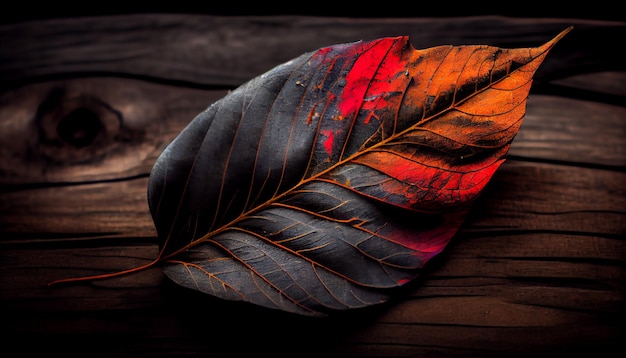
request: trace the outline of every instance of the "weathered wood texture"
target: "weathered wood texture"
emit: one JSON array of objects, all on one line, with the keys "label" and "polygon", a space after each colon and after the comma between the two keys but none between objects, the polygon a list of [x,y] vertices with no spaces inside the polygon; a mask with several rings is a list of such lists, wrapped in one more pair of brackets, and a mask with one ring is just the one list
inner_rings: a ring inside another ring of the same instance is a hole
[{"label": "weathered wood texture", "polygon": [[[281,16],[254,17],[148,14],[32,21],[0,26],[0,288],[3,348],[24,353],[75,354],[83,356],[215,356],[250,352],[260,356],[458,356],[543,355],[587,353],[599,356],[623,354],[626,303],[626,61],[605,40],[626,37],[626,22],[490,17],[365,19]],[[121,270],[149,262],[157,255],[156,234],[147,208],[146,189],[148,172],[162,149],[195,115],[236,86],[282,62],[325,45],[387,36],[408,35],[416,49],[445,44],[488,44],[503,47],[538,46],[572,24],[575,28],[554,48],[535,76],[525,120],[510,150],[509,160],[500,168],[464,226],[447,249],[427,266],[420,280],[406,288],[406,293],[390,304],[327,319],[307,319],[214,299],[170,284],[157,267],[133,275],[78,285],[48,288],[50,280]]]}]

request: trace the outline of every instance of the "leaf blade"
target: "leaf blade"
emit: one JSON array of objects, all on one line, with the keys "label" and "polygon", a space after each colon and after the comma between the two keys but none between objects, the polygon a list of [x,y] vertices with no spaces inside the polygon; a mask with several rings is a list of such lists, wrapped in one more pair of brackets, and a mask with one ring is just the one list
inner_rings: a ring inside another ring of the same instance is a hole
[{"label": "leaf blade", "polygon": [[170,144],[156,163],[149,184],[149,202],[161,243],[161,256],[166,261],[165,274],[181,285],[229,300],[242,300],[262,306],[307,315],[323,315],[330,312],[368,306],[387,301],[396,288],[412,280],[428,260],[442,251],[459,228],[472,203],[501,164],[521,124],[533,75],[550,49],[569,29],[542,46],[529,49],[503,49],[487,46],[443,46],[416,51],[404,36],[327,47],[298,57],[246,83],[202,113]]}]

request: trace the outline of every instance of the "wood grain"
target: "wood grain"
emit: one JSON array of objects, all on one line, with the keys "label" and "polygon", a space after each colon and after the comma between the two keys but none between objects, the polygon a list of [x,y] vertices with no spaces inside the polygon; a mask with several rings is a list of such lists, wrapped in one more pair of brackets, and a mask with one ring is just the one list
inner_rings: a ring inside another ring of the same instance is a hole
[{"label": "wood grain", "polygon": [[[17,22],[0,26],[0,231],[0,301],[4,347],[28,354],[58,354],[95,357],[214,356],[249,354],[328,356],[472,356],[483,357],[570,354],[616,355],[622,352],[626,318],[626,121],[626,63],[606,48],[602,39],[626,36],[626,23],[577,19],[482,17],[418,18],[335,18],[296,16],[256,16],[246,17],[161,14],[140,14]],[[56,279],[117,271],[149,263],[157,254],[157,239],[146,200],[147,180],[153,162],[163,149],[195,116],[234,87],[286,60],[324,45],[385,36],[408,35],[416,48],[447,44],[486,44],[515,47],[540,45],[571,24],[575,29],[556,46],[537,73],[528,102],[527,114],[505,162],[479,199],[461,231],[442,255],[431,261],[417,281],[406,287],[396,300],[384,305],[323,320],[304,318],[212,298],[175,286],[156,267],[128,276],[76,285],[48,288],[47,283]]]},{"label": "wood grain", "polygon": [[604,56],[605,39],[625,37],[624,22],[577,19],[525,19],[491,16],[436,18],[363,18],[292,16],[223,16],[171,14],[135,15],[46,20],[35,23],[26,22],[6,25],[0,29],[0,41],[8,50],[0,52],[0,77],[7,83],[70,75],[77,76],[92,73],[104,75],[112,74],[166,81],[177,81],[188,85],[236,86],[300,54],[338,43],[375,39],[380,37],[408,35],[414,47],[421,48],[449,44],[459,45],[486,44],[502,47],[539,46],[569,26],[575,26],[575,32],[560,42],[535,75],[535,80],[553,79],[598,71],[623,71],[625,66],[618,56]]}]

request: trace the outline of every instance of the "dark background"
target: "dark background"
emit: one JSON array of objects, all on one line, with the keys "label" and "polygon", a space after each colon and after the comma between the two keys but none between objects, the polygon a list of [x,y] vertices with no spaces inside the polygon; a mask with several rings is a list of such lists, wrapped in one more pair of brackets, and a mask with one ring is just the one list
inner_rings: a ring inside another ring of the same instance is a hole
[{"label": "dark background", "polygon": [[[351,5],[347,6],[336,2],[313,2],[309,3],[295,2],[284,4],[259,2],[251,4],[231,1],[217,4],[212,1],[176,1],[157,4],[153,2],[147,5],[143,2],[61,2],[56,1],[24,7],[18,4],[11,9],[4,8],[0,14],[0,22],[8,23],[38,19],[86,16],[117,15],[135,13],[162,13],[207,14],[233,16],[272,15],[293,15],[355,17],[450,17],[488,15],[499,15],[511,17],[592,19],[625,21],[624,13],[616,1],[564,2],[554,5],[557,2],[541,1],[501,1],[429,2],[423,1],[376,3],[367,5],[365,1],[358,6]],[[375,6],[383,3],[387,6]]]}]

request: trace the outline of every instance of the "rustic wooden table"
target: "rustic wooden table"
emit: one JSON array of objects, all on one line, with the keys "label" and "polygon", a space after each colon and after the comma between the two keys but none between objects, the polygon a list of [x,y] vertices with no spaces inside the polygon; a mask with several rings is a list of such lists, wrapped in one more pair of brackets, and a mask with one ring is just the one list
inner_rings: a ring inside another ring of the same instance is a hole
[{"label": "rustic wooden table", "polygon": [[[626,22],[544,18],[511,18],[498,16],[434,18],[357,18],[294,16],[241,17],[170,14],[137,14],[15,22],[0,25],[0,306],[2,310],[2,347],[10,352],[76,355],[92,357],[209,356],[238,354],[336,356],[458,356],[543,355],[583,353],[605,356],[623,351],[626,287],[626,64],[617,48],[606,47],[606,39],[615,39],[614,45],[626,37]],[[325,319],[305,318],[214,299],[171,284],[157,267],[132,275],[77,285],[48,288],[47,283],[55,279],[116,271],[147,263],[157,255],[157,241],[146,198],[147,177],[159,152],[196,114],[240,84],[293,57],[326,45],[407,34],[416,49],[445,44],[486,44],[503,47],[539,46],[572,24],[575,29],[557,44],[537,73],[528,102],[526,118],[503,166],[495,175],[464,226],[445,251],[425,268],[420,280],[409,286],[405,295],[387,305]]]}]

